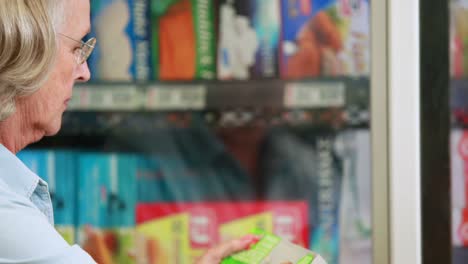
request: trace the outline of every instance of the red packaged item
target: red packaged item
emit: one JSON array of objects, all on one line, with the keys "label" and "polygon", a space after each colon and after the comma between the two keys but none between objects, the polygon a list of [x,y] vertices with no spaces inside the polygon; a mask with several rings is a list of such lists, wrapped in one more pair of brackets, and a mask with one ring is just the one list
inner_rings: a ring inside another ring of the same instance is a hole
[{"label": "red packaged item", "polygon": [[309,232],[307,203],[301,201],[283,202],[209,202],[187,203],[161,203],[139,204],[137,208],[137,232],[140,241],[155,245],[153,249],[149,249],[153,253],[144,255],[156,258],[149,261],[157,261],[157,263],[167,263],[171,260],[178,259],[182,263],[190,263],[203,254],[205,250],[223,241],[243,236],[256,227],[275,234],[287,240],[304,247],[308,247],[308,236]]}]

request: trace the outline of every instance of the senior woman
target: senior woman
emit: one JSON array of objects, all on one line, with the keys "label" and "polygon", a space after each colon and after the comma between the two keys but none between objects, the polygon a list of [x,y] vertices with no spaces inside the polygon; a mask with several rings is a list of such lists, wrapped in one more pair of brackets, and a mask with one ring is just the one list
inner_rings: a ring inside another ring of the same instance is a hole
[{"label": "senior woman", "polygon": [[[85,82],[89,80],[90,74],[86,61],[94,47],[95,39],[81,41],[90,30],[90,0],[0,0],[0,263],[30,263],[34,264],[51,263],[96,263],[89,255],[77,245],[69,246],[53,227],[53,212],[47,184],[23,165],[15,155],[20,150],[44,137],[56,134],[60,130],[62,116],[72,95],[73,85],[77,82]],[[199,259],[198,263],[219,263],[223,257],[247,247],[257,239],[251,235],[216,246]]]}]

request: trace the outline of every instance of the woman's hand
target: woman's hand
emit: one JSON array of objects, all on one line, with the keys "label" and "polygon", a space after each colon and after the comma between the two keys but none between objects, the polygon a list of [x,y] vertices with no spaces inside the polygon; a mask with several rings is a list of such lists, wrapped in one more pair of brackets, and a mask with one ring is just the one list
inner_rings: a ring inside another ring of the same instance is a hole
[{"label": "woman's hand", "polygon": [[259,241],[260,237],[253,235],[247,235],[241,238],[228,241],[208,250],[195,264],[219,264],[222,260],[222,259],[239,251],[247,249],[252,245]]},{"label": "woman's hand", "polygon": [[113,263],[111,255],[111,252],[106,244],[106,242],[103,234],[97,230],[96,230],[89,226],[86,226],[85,229],[86,239],[84,243],[83,248],[97,263],[102,264],[111,264]]}]

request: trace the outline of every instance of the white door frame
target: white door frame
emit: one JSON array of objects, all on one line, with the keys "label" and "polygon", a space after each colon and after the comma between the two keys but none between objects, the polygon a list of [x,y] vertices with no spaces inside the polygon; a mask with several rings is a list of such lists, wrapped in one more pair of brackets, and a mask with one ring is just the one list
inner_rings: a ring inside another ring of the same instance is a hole
[{"label": "white door frame", "polygon": [[419,57],[420,41],[419,0],[376,0],[371,2],[371,28],[372,49],[371,58],[372,64],[371,87],[371,117],[373,180],[373,231],[374,253],[373,264],[394,264],[405,263],[420,264],[422,260],[421,225],[420,137],[420,61]]}]

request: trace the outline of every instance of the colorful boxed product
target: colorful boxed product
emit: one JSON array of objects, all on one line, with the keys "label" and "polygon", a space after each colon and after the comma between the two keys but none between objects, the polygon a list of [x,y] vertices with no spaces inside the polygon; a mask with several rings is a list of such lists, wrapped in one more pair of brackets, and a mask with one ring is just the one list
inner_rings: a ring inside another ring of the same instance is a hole
[{"label": "colorful boxed product", "polygon": [[75,244],[75,216],[76,208],[75,199],[76,191],[75,187],[76,179],[76,156],[75,152],[69,151],[32,150],[24,150],[18,153],[18,156],[24,163],[28,167],[45,181],[47,182],[51,197],[54,213],[54,223],[55,227],[68,243]]},{"label": "colorful boxed product", "polygon": [[79,241],[83,248],[94,257],[98,263],[135,263],[135,254],[136,246],[134,229],[135,223],[135,209],[137,196],[136,191],[136,172],[137,160],[135,155],[127,154],[82,153],[79,158],[78,224],[78,235]]},{"label": "colorful boxed product", "polygon": [[244,235],[254,228],[260,228],[276,234],[287,240],[306,247],[308,246],[308,231],[307,206],[305,202],[292,202],[210,202],[188,203],[158,203],[138,204],[137,209],[137,229],[139,240],[145,242],[145,251],[141,258],[150,259],[150,263],[159,263],[168,264],[177,259],[179,263],[191,263],[209,248],[223,241]]},{"label": "colorful boxed product", "polygon": [[309,77],[332,76],[367,76],[369,72],[370,58],[370,40],[369,35],[370,29],[369,0],[358,0],[354,1],[342,0],[281,0],[282,30],[280,65],[280,71],[283,78],[295,79]]},{"label": "colorful boxed product", "polygon": [[216,36],[215,32],[214,0],[151,0],[152,54],[155,78],[162,80],[182,80],[205,79],[214,79],[216,75],[216,47],[215,42]]},{"label": "colorful boxed product", "polygon": [[279,2],[268,0],[238,1],[222,0],[219,5],[219,22],[218,61],[218,79],[240,79],[263,78],[278,77],[278,50],[280,27],[280,17]]},{"label": "colorful boxed product", "polygon": [[148,0],[93,0],[91,3],[91,21],[92,23],[90,35],[97,38],[97,44],[89,61],[89,64],[93,79],[109,81],[146,81],[151,79],[151,58],[150,30],[149,17],[150,9]]}]

